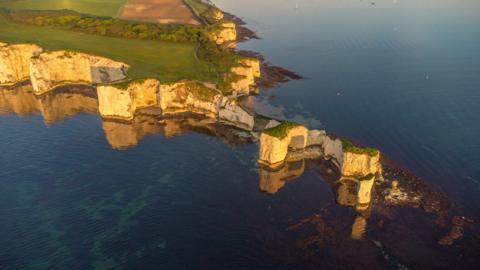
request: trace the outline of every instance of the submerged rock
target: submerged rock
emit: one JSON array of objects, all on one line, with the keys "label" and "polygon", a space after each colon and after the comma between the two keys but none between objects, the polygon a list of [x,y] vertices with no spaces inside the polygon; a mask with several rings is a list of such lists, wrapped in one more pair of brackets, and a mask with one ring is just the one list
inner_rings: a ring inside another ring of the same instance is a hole
[{"label": "submerged rock", "polygon": [[392,186],[390,189],[386,189],[384,192],[385,196],[384,198],[387,203],[394,205],[417,205],[420,203],[421,197],[415,194],[411,194],[398,186],[398,181],[394,180],[392,182]]},{"label": "submerged rock", "polygon": [[452,219],[451,223],[454,225],[459,226],[464,226],[468,224],[472,224],[473,222],[473,220],[464,216],[454,216]]},{"label": "submerged rock", "polygon": [[449,236],[453,239],[455,240],[461,238],[463,235],[463,228],[459,226],[453,226],[449,233]]},{"label": "submerged rock", "polygon": [[438,241],[439,246],[440,245],[444,245],[444,246],[448,245],[452,245],[454,242],[454,238],[453,240],[450,236],[446,235],[448,236],[445,236]]},{"label": "submerged rock", "polygon": [[355,240],[359,240],[363,239],[363,237],[366,231],[367,225],[367,220],[365,217],[361,216],[357,216],[352,226],[351,234],[351,238]]}]

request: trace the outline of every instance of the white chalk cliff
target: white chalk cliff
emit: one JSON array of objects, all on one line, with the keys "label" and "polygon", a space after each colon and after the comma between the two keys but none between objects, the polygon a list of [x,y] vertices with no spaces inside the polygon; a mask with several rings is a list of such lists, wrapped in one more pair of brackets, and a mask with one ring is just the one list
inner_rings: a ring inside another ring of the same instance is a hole
[{"label": "white chalk cliff", "polygon": [[343,159],[341,165],[341,171],[343,176],[348,177],[359,177],[366,176],[370,174],[376,174],[382,172],[380,161],[380,154],[373,156],[366,154],[359,154],[345,151],[343,154]]},{"label": "white chalk cliff", "polygon": [[[285,160],[290,151],[294,150],[300,153],[295,156],[310,155],[310,152],[305,150],[315,145],[320,147],[323,151],[323,158],[331,161],[338,167],[342,177],[357,179],[372,175],[376,178],[382,178],[382,169],[379,152],[374,155],[367,153],[360,153],[349,151],[349,149],[344,149],[341,139],[333,139],[326,135],[325,131],[309,130],[305,127],[301,125],[296,126],[292,126],[286,129],[285,134],[277,134],[270,132],[268,128],[266,132],[262,132],[260,136],[259,163],[269,166],[274,167],[281,165]],[[275,129],[282,130],[281,126],[273,128]]]},{"label": "white chalk cliff", "polygon": [[218,108],[223,96],[218,90],[210,88],[202,83],[198,82],[186,81],[182,82],[167,84],[162,84],[160,87],[159,97],[160,107],[164,114],[193,113],[215,118],[218,114]]},{"label": "white chalk cliff", "polygon": [[35,94],[39,95],[47,92],[59,86],[71,84],[83,84],[90,85],[100,83],[109,83],[121,80],[125,78],[128,69],[128,65],[105,58],[76,52],[66,51],[54,51],[52,52],[44,52],[30,59],[30,79],[34,89]]},{"label": "white chalk cliff", "polygon": [[39,46],[32,44],[12,44],[0,43],[0,85],[12,85],[20,82],[26,80],[30,79],[30,61],[31,57],[39,54],[42,50]]},{"label": "white chalk cliff", "polygon": [[159,81],[154,79],[149,79],[145,80],[128,83],[125,89],[123,89],[124,85],[101,85],[97,86],[97,90],[99,105],[99,110],[102,117],[107,118],[113,118],[125,120],[132,120],[137,109],[145,107],[153,106],[158,104],[158,100],[157,95],[160,85]]},{"label": "white chalk cliff", "polygon": [[[212,85],[194,81],[182,81],[174,83],[162,83],[156,79],[137,80],[132,82],[121,82],[126,78],[129,65],[102,57],[67,50],[45,52],[39,46],[31,44],[23,44],[11,45],[0,42],[0,85],[10,85],[30,79],[34,95],[43,95],[61,86],[82,84],[97,87],[100,114],[106,118],[114,118],[124,120],[132,120],[137,110],[146,107],[153,107],[160,108],[163,114],[193,113],[212,118],[219,118],[224,122],[248,130],[252,130],[254,123],[253,115],[225,96]],[[243,57],[231,72],[240,78],[232,84],[232,90],[238,93],[248,94],[255,83],[255,78],[260,77],[260,64],[257,58]],[[235,31],[229,23],[222,26],[229,31],[224,32],[224,40],[233,39]]]},{"label": "white chalk cliff", "polygon": [[87,54],[69,51],[64,51],[43,52],[42,48],[33,44],[10,44],[0,43],[0,85],[12,85],[25,80],[30,80],[33,86],[34,94],[41,95],[59,86],[71,84],[86,84],[90,85],[98,83],[108,83],[117,81],[125,78],[129,65],[106,58]]},{"label": "white chalk cliff", "polygon": [[256,79],[261,76],[260,63],[259,59],[251,58],[244,58],[239,61],[239,65],[231,68],[231,72],[237,77],[231,84],[231,89],[242,95],[249,95],[256,83]]},{"label": "white chalk cliff", "polygon": [[97,89],[99,101],[99,110],[102,117],[109,118],[115,118],[125,120],[130,120],[134,118],[135,113],[138,109],[148,107],[161,109],[162,115],[173,115],[185,113],[192,113],[205,116],[211,118],[219,118],[224,122],[230,124],[249,130],[253,129],[253,116],[236,104],[236,100],[231,100],[225,97],[217,90],[199,82],[187,81],[163,84],[154,78],[117,85],[99,85]]},{"label": "white chalk cliff", "polygon": [[234,47],[236,46],[235,42],[237,39],[237,34],[236,27],[235,23],[231,22],[224,22],[217,26],[216,25],[215,31],[212,32],[209,39],[213,41],[218,45],[228,44],[229,47]]},{"label": "white chalk cliff", "polygon": [[250,131],[252,131],[255,123],[254,114],[248,111],[239,105],[235,99],[223,98],[222,101],[219,112],[219,120],[224,123],[228,124]]},{"label": "white chalk cliff", "polygon": [[[288,154],[289,148],[296,149],[302,149],[307,146],[308,130],[307,128],[301,125],[286,128],[285,134],[282,134],[278,136],[275,136],[265,132],[262,132],[260,136],[260,141],[259,158],[258,162],[265,165],[274,167],[283,163]],[[282,129],[282,127],[278,126],[274,128]]]}]

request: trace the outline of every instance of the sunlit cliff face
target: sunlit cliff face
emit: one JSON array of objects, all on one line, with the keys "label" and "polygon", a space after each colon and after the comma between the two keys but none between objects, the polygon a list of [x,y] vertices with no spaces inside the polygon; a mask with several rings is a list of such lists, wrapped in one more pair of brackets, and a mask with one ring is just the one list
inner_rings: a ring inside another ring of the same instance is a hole
[{"label": "sunlit cliff face", "polygon": [[[163,118],[163,113],[167,106],[157,108],[158,98],[169,104],[172,103],[156,93],[160,87],[156,81],[150,82],[146,80],[139,84],[139,89],[135,88],[120,90],[114,89],[114,94],[120,92],[128,95],[130,104],[135,98],[136,106],[140,108],[137,114],[131,113],[126,121],[105,118],[102,123],[106,138],[113,149],[124,149],[137,145],[141,139],[148,135],[161,134],[168,138],[177,136],[191,129],[195,129],[218,136],[226,135],[225,131],[231,130],[235,131],[236,127],[230,127],[226,129],[221,133],[215,118],[210,118],[200,115],[194,118],[181,114],[176,117]],[[10,89],[4,89],[0,91],[0,105],[3,111],[8,111],[23,115],[38,113],[42,115],[46,123],[51,124],[79,113],[97,113],[106,114],[104,110],[98,101],[95,89],[81,86],[60,88],[43,95],[35,95],[32,86],[27,84]],[[285,141],[285,147],[280,150],[284,152],[279,160],[285,163],[276,168],[261,165],[260,176],[260,189],[271,194],[278,192],[287,182],[302,175],[305,169],[306,159],[315,160],[321,157],[322,153],[321,146],[326,134],[322,132],[312,132],[302,126],[298,126],[290,134]],[[369,203],[368,197],[369,193],[367,188],[373,185],[367,185],[368,181],[361,181],[356,196],[359,209]],[[102,88],[99,98],[111,103],[110,107],[119,106],[125,102],[106,96]],[[242,110],[229,110],[229,114],[237,114],[253,122],[253,115]],[[250,123],[244,127],[247,134],[256,132],[251,131],[254,124]],[[142,91],[145,83],[153,90],[149,92]],[[182,113],[191,113],[186,106],[184,109],[180,108]],[[173,102],[179,102],[182,98],[172,97]],[[260,148],[265,147],[260,139]],[[312,145],[306,150],[304,149],[308,144]]]},{"label": "sunlit cliff face", "polygon": [[[352,238],[360,239],[365,231],[376,180],[381,180],[383,170],[380,161],[380,153],[373,155],[363,153],[360,148],[347,149],[340,139],[330,137],[323,130],[310,130],[301,124],[284,122],[257,115],[238,104],[233,96],[228,97],[206,83],[186,81],[164,84],[155,79],[131,81],[114,84],[109,83],[125,76],[126,68],[122,63],[112,62],[107,59],[91,57],[86,55],[63,51],[51,53],[42,53],[30,59],[30,64],[16,71],[12,65],[3,61],[5,69],[0,75],[14,83],[18,83],[28,71],[33,84],[26,83],[0,90],[0,112],[14,112],[21,115],[40,113],[48,125],[79,113],[99,113],[103,120],[102,125],[107,142],[115,149],[123,149],[136,146],[145,136],[161,134],[168,138],[180,135],[189,131],[200,132],[221,138],[228,143],[240,141],[250,143],[259,139],[259,156],[260,170],[259,189],[269,194],[277,194],[292,180],[302,176],[309,162],[318,166],[337,196],[337,203],[355,209],[358,215],[352,226]],[[244,62],[235,72],[242,74],[245,81],[245,94],[249,94],[249,88],[260,72],[257,61]],[[395,204],[407,192],[390,191],[391,203]],[[72,65],[83,70],[77,72],[63,73],[62,69],[69,69]],[[17,57],[11,47],[8,52],[15,63]],[[84,86],[71,86],[83,82]],[[34,54],[29,50],[26,55]],[[109,82],[96,85],[97,82]],[[26,60],[21,57],[20,62]]]},{"label": "sunlit cliff face", "polygon": [[[281,157],[278,164],[272,168],[269,163],[259,166],[259,190],[271,195],[278,194],[308,169],[309,165],[319,169],[322,178],[318,181],[325,181],[332,187],[337,203],[355,211],[356,217],[351,219],[351,239],[361,239],[365,233],[370,215],[373,193],[382,173],[379,157],[349,152],[344,149],[340,140],[328,137],[325,131],[310,130],[302,126],[296,126],[293,132],[286,136],[284,141],[273,136],[271,140],[262,140],[258,134],[267,128],[276,128],[282,123],[273,119],[262,119],[263,125],[256,123],[258,119],[253,112],[247,112],[235,103],[227,100],[218,103],[218,107],[212,106],[217,112],[225,109],[223,122],[219,112],[217,118],[195,113],[199,106],[190,111],[192,103],[184,103],[188,98],[185,87],[168,87],[175,94],[165,100],[163,95],[158,95],[161,88],[157,82],[142,81],[153,91],[144,91],[133,88],[113,91],[115,96],[120,90],[129,95],[129,102],[137,102],[137,107],[132,113],[128,121],[117,119],[102,119],[102,125],[107,141],[113,149],[124,149],[136,146],[145,136],[161,134],[167,138],[178,136],[188,132],[204,133],[221,139],[228,143],[244,142],[251,143],[259,137],[260,149],[267,147],[280,149]],[[34,113],[41,114],[47,124],[52,124],[79,113],[101,113],[96,89],[84,86],[61,87],[42,95],[35,95],[30,83],[11,88],[3,88],[0,92],[0,112],[12,112],[24,116]],[[408,195],[408,190],[396,186],[390,190],[386,190],[388,195],[383,199],[392,205],[408,202],[412,197]],[[113,107],[119,106],[115,98],[107,98]],[[164,107],[158,106],[159,100],[168,101]],[[170,113],[167,118],[163,113],[166,107]],[[420,194],[415,197],[415,202],[420,200]],[[182,113],[176,114],[179,109]],[[278,141],[282,143],[275,145]],[[362,175],[366,173],[373,175]]]},{"label": "sunlit cliff face", "polygon": [[12,85],[22,81],[30,79],[30,63],[31,57],[39,54],[42,50],[39,46],[31,44],[19,44],[9,45],[11,44],[0,43],[0,85]]},{"label": "sunlit cliff face", "polygon": [[[136,146],[145,136],[151,135],[162,134],[167,138],[178,136],[193,130],[206,134],[220,137],[229,143],[250,141],[250,134],[244,133],[242,138],[238,137],[241,131],[232,126],[228,127],[218,122],[216,118],[207,117],[203,114],[195,114],[197,109],[193,108],[187,103],[183,103],[188,96],[185,92],[177,93],[180,97],[171,96],[173,103],[164,98],[165,106],[169,114],[165,115],[163,110],[157,103],[156,99],[162,97],[157,95],[158,83],[154,82],[151,93],[134,88],[121,92],[129,96],[127,101],[119,100],[115,89],[113,98],[101,92],[101,97],[97,97],[97,91],[93,88],[86,86],[75,86],[61,87],[42,95],[35,95],[32,85],[27,83],[10,88],[5,87],[0,90],[0,113],[5,114],[14,113],[24,117],[34,114],[40,114],[48,126],[80,113],[100,114],[100,116],[108,115],[104,110],[118,108],[117,111],[122,111],[122,107],[134,100],[137,109],[128,113],[126,120],[115,118],[102,118],[102,125],[108,143],[115,149],[123,149]],[[98,98],[106,100],[108,104],[101,107]],[[238,112],[243,115],[244,111],[239,110],[230,113]],[[185,91],[184,85],[179,90]],[[144,83],[149,83],[147,79]],[[216,107],[211,107],[216,111]]]},{"label": "sunlit cliff face", "polygon": [[[46,51],[34,44],[12,44],[0,43],[0,85],[13,85],[29,79],[32,83],[35,94],[40,95],[51,91],[60,86],[81,84],[91,86],[98,84],[109,85],[127,79],[127,74],[130,67],[128,64],[103,57],[68,50]],[[225,75],[228,79],[228,86],[236,95],[248,95],[255,89],[256,81],[261,76],[260,59],[252,57],[237,56],[236,61]],[[233,45],[236,38],[234,23],[230,23],[215,37],[217,43],[222,44],[226,42]]]},{"label": "sunlit cliff face", "polygon": [[228,82],[232,94],[230,96],[216,88],[218,86],[211,83],[186,80],[173,83],[162,83],[156,78],[133,80],[126,80],[129,65],[103,57],[65,50],[55,51],[44,51],[38,46],[30,44],[24,44],[12,45],[0,43],[0,85],[10,86],[27,81],[31,82],[32,90],[35,95],[43,95],[56,90],[56,88],[77,85],[82,85],[96,88],[100,113],[103,118],[132,121],[137,110],[147,107],[159,107],[164,115],[172,115],[182,113],[193,113],[212,118],[219,117],[227,123],[240,126],[247,129],[252,130],[254,124],[253,117],[246,112],[235,103],[236,97],[240,95],[249,95],[255,88],[256,81],[261,75],[259,59],[251,57],[239,57],[237,65],[231,68],[230,72],[235,78]]}]

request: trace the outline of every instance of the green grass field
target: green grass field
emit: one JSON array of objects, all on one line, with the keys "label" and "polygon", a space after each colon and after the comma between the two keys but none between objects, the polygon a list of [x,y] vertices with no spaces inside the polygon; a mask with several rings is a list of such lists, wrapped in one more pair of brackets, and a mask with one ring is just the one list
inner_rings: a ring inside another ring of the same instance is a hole
[{"label": "green grass field", "polygon": [[209,8],[209,6],[197,0],[185,0],[185,3],[190,6],[197,15],[206,12]]},{"label": "green grass field", "polygon": [[195,44],[187,43],[154,41],[116,38],[94,35],[45,27],[26,25],[17,25],[0,15],[0,41],[10,43],[32,43],[37,44],[48,50],[57,50],[66,49],[98,55],[129,64],[131,68],[127,76],[132,79],[147,78],[157,78],[163,82],[169,82],[187,79],[218,82],[218,73],[213,66],[204,61],[198,59],[195,54]]},{"label": "green grass field", "polygon": [[202,0],[184,0],[185,4],[190,7],[190,8],[197,18],[198,18],[205,24],[210,24],[214,22],[216,21],[214,20],[212,21],[209,17],[208,11],[211,9],[211,6],[202,2],[200,1]]},{"label": "green grass field", "polygon": [[51,10],[70,9],[81,13],[85,13],[100,16],[116,17],[121,8],[126,2],[128,0],[0,0],[0,7],[15,10],[27,9],[28,10]]}]

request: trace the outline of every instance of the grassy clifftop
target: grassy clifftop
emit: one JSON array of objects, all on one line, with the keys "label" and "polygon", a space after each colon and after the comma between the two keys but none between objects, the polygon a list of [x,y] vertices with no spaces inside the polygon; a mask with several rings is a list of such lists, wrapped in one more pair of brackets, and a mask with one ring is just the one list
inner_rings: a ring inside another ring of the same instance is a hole
[{"label": "grassy clifftop", "polygon": [[[11,10],[70,10],[85,14],[115,18],[119,16],[123,7],[129,0],[0,0],[0,8],[5,8]],[[204,22],[209,22],[210,11],[214,11],[214,7],[199,0],[181,0],[187,5],[198,18]]]},{"label": "grassy clifftop", "polygon": [[67,49],[106,57],[129,64],[131,68],[128,74],[129,78],[141,78],[150,77],[157,78],[163,81],[175,81],[183,79],[192,79],[204,81],[217,81],[218,73],[214,66],[197,58],[195,54],[196,45],[192,43],[166,42],[134,39],[116,38],[70,31],[48,27],[42,27],[30,25],[18,25],[0,16],[0,40],[9,43],[35,43],[48,50],[60,50]]},{"label": "grassy clifftop", "polygon": [[378,149],[374,148],[368,148],[370,147],[364,148],[356,146],[350,141],[347,139],[343,138],[341,139],[342,143],[343,149],[345,152],[348,152],[356,154],[365,154],[373,157],[378,155],[380,153]]},{"label": "grassy clifftop", "polygon": [[[234,52],[216,44],[215,40],[217,32],[222,30],[222,13],[215,7],[198,0],[179,0],[171,5],[188,6],[205,23],[201,25],[175,24],[162,24],[150,22],[125,20],[115,17],[127,0],[82,0],[78,1],[68,0],[0,0],[0,41],[11,43],[35,43],[47,50],[71,50],[106,57],[130,65],[127,80],[133,80],[147,78],[156,78],[163,82],[176,82],[184,79],[216,83],[220,87],[229,83],[231,79],[232,67],[238,65],[239,56]],[[101,7],[109,6],[108,12]]]},{"label": "grassy clifftop", "polygon": [[60,10],[64,9],[73,10],[78,12],[100,16],[104,16],[113,17],[117,16],[119,11],[128,0],[0,0],[0,7],[1,7],[13,10]]},{"label": "grassy clifftop", "polygon": [[289,131],[294,128],[300,126],[300,124],[293,122],[288,121],[284,121],[279,125],[275,127],[270,128],[263,130],[263,133],[281,139],[285,138],[288,134]]}]

